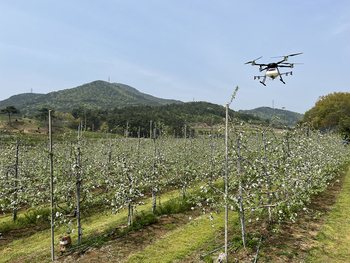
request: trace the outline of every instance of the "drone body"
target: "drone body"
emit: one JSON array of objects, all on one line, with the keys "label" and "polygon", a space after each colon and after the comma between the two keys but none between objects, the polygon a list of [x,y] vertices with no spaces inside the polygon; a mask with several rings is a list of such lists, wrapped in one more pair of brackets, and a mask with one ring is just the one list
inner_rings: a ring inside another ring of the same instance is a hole
[{"label": "drone body", "polygon": [[282,56],[283,60],[274,63],[264,64],[260,64],[255,61],[263,57],[260,57],[254,60],[244,63],[246,64],[250,64],[254,66],[255,65],[259,66],[259,71],[261,72],[266,70],[265,75],[263,76],[254,76],[254,80],[257,79],[264,78],[262,79],[264,80],[259,82],[265,86],[266,86],[265,82],[267,77],[268,77],[273,80],[278,77],[280,77],[280,81],[285,84],[284,79],[283,81],[282,75],[284,75],[288,76],[289,74],[292,75],[292,71],[288,72],[280,73],[280,72],[279,68],[286,67],[293,68],[295,63],[288,63],[284,62],[287,61],[289,57],[299,55],[303,53],[297,53],[295,54],[288,55],[286,56]]}]

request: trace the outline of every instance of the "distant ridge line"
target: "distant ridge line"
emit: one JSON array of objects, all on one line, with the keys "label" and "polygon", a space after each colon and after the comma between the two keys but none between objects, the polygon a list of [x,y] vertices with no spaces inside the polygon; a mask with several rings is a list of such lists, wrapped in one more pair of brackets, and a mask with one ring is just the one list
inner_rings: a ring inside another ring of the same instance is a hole
[{"label": "distant ridge line", "polygon": [[22,112],[30,116],[37,114],[37,110],[44,107],[65,113],[71,112],[72,109],[84,106],[90,109],[104,109],[102,110],[112,109],[118,107],[143,105],[156,106],[175,103],[183,103],[182,101],[171,99],[158,98],[141,92],[131,86],[119,83],[111,83],[101,80],[98,80],[88,83],[72,88],[55,91],[46,94],[32,93],[26,93],[14,95],[7,99],[0,101],[0,108],[13,105]]}]

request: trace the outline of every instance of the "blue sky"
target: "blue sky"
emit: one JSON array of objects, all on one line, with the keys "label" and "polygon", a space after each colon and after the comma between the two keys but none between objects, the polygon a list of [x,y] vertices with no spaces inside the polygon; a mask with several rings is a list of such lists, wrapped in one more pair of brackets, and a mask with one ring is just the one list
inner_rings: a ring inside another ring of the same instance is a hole
[{"label": "blue sky", "polygon": [[[254,0],[250,1],[168,0],[83,1],[11,0],[1,0],[0,8],[0,100],[25,92],[46,93],[74,87],[97,80],[102,80],[127,84],[145,93],[164,98],[186,101],[206,101],[222,105],[229,101],[236,86],[240,88],[231,106],[233,110],[250,109],[262,106],[273,106],[301,113],[312,108],[319,96],[341,91],[348,92],[350,87],[348,83],[350,54],[350,0],[300,0],[290,1]],[[278,80],[267,81],[265,87],[252,77],[260,74],[258,68],[243,64],[262,55],[261,63],[274,62],[270,57],[285,55],[299,52],[304,54],[290,58],[289,62],[303,62],[293,68],[293,76],[284,77],[285,85]]]}]

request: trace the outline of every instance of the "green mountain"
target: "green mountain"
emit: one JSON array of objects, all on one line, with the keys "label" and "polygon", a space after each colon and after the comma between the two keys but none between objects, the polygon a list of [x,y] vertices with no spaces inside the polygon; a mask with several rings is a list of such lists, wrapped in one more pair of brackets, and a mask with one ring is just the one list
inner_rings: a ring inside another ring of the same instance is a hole
[{"label": "green mountain", "polygon": [[276,109],[268,107],[260,107],[250,110],[240,110],[239,112],[251,114],[259,117],[263,119],[267,119],[272,120],[276,123],[288,126],[294,126],[295,124],[303,119],[303,114],[281,109]]},{"label": "green mountain", "polygon": [[37,94],[27,93],[13,96],[6,100],[0,101],[0,108],[12,105],[21,111],[21,114],[31,116],[37,114],[37,110],[43,107],[66,113],[71,111],[74,108],[85,106],[89,109],[111,109],[117,107],[132,106],[141,105],[156,106],[174,103],[181,103],[181,101],[158,98],[150,95],[145,94],[132,87],[122,84],[105,82],[99,80],[76,87],[46,94]]}]

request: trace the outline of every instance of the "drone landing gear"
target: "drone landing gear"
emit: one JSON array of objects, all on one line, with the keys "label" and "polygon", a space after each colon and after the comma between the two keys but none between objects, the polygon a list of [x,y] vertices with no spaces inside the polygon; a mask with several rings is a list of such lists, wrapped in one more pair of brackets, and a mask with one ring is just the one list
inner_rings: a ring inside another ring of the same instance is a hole
[{"label": "drone landing gear", "polygon": [[265,84],[266,78],[266,74],[263,78],[263,79],[264,80],[259,82],[265,86],[267,85]]},{"label": "drone landing gear", "polygon": [[280,80],[283,84],[287,84],[283,81],[282,75],[277,67],[278,74],[280,78]]}]

